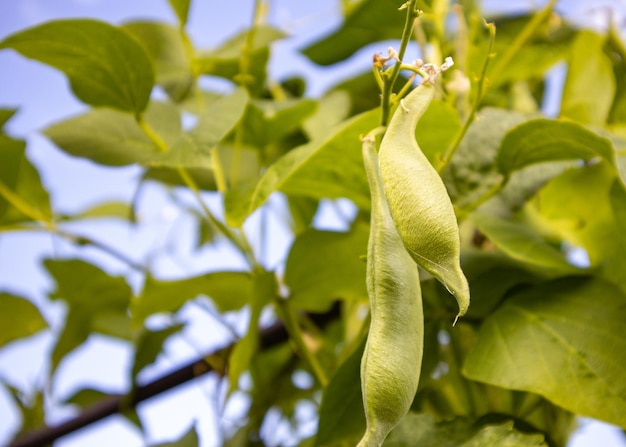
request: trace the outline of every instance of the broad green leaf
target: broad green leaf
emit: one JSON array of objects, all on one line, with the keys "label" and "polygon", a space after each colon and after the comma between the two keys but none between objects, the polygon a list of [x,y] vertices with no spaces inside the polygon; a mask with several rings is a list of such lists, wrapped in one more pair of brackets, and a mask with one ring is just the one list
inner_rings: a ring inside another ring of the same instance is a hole
[{"label": "broad green leaf", "polygon": [[0,348],[6,344],[18,339],[30,336],[49,326],[46,321],[41,315],[36,306],[26,299],[6,292],[0,292],[0,326],[2,330],[0,333]]},{"label": "broad green leaf", "polygon": [[268,144],[275,143],[297,129],[303,122],[308,117],[315,111],[317,104],[315,101],[307,99],[295,99],[282,101],[256,100],[251,103],[242,122],[243,141],[250,146],[262,148]]},{"label": "broad green leaf", "polygon": [[522,433],[514,429],[512,421],[499,425],[487,425],[479,428],[469,420],[459,419],[437,422],[431,414],[421,414],[409,413],[401,423],[393,430],[384,444],[385,447],[548,447],[543,435]]},{"label": "broad green leaf", "polygon": [[578,159],[588,160],[598,156],[613,164],[615,163],[615,156],[613,147],[610,141],[576,123],[570,122],[545,119],[538,119],[525,122],[507,132],[499,148],[496,160],[499,171],[504,175],[509,175],[514,171],[533,164],[551,161]]},{"label": "broad green leaf", "polygon": [[106,106],[139,114],[146,108],[154,82],[154,73],[151,61],[142,46],[128,34],[121,29],[104,22],[90,19],[69,19],[48,22],[12,35],[0,42],[0,49],[7,48],[14,49],[26,57],[34,59],[63,71],[69,80],[74,94],[82,101],[93,106]]},{"label": "broad green leaf", "polygon": [[290,224],[293,234],[297,236],[312,227],[313,220],[318,210],[319,201],[311,198],[300,196],[287,196],[287,200],[290,212],[291,221]]},{"label": "broad green leaf", "polygon": [[[175,441],[157,444],[151,447],[198,447],[200,444],[199,438],[196,430],[193,425],[182,437]],[[172,0],[170,1],[176,1]]]},{"label": "broad green leaf", "polygon": [[378,111],[374,110],[350,119],[329,134],[325,140],[318,140],[297,148],[289,152],[269,167],[248,198],[235,203],[226,204],[226,217],[229,225],[239,227],[252,212],[265,203],[273,192],[281,191],[285,193],[315,198],[349,198],[362,209],[370,209],[369,190],[365,176],[360,147],[360,137],[376,127],[379,119]]},{"label": "broad green leaf", "polygon": [[322,138],[327,134],[328,130],[339,124],[348,117],[350,109],[350,97],[346,92],[338,90],[330,93],[320,99],[319,104],[315,113],[306,119],[303,125],[303,129],[311,140]]},{"label": "broad green leaf", "polygon": [[212,147],[225,138],[229,132],[231,132],[243,117],[249,102],[249,97],[245,89],[241,88],[237,88],[232,93],[216,98],[208,103],[205,107],[207,108],[204,113],[200,113],[198,123],[190,133],[193,138],[202,146],[208,148]]},{"label": "broad green leaf", "polygon": [[186,24],[188,17],[189,10],[191,2],[191,0],[169,0],[170,5],[175,12],[182,26]]},{"label": "broad green leaf", "polygon": [[50,207],[50,199],[40,180],[39,173],[26,157],[25,152],[25,142],[17,140],[0,133],[0,224],[13,224],[27,221],[38,220],[49,223],[52,219],[52,211]]},{"label": "broad green leaf", "polygon": [[361,0],[345,11],[345,19],[340,28],[326,37],[303,50],[304,54],[314,62],[321,65],[328,65],[345,60],[362,47],[373,42],[392,39],[399,39],[402,34],[402,28],[405,20],[406,12],[397,9],[402,5],[402,1]]},{"label": "broad green leaf", "polygon": [[36,390],[36,392],[27,397],[19,390],[7,384],[6,385],[14,402],[19,409],[20,414],[22,421],[19,431],[15,434],[14,439],[16,439],[21,435],[28,432],[45,426],[44,395],[43,390]]},{"label": "broad green leaf", "polygon": [[344,361],[334,373],[323,393],[319,413],[319,423],[317,433],[314,446],[351,445],[356,444],[363,433],[366,426],[361,389],[360,372],[361,360],[366,343],[362,342],[359,347]]},{"label": "broad green leaf", "polygon": [[561,274],[580,274],[582,271],[568,263],[563,252],[551,245],[529,227],[529,225],[491,215],[475,213],[471,215],[472,221],[483,234],[502,251],[512,258],[522,262],[530,268],[534,267]]},{"label": "broad green leaf", "polygon": [[[107,317],[113,317],[118,320],[125,320],[128,328],[130,324],[127,312],[132,292],[124,278],[111,276],[95,266],[84,261],[75,259],[63,260],[45,259],[44,265],[56,283],[56,288],[49,297],[56,300],[61,299],[67,304],[68,310],[64,327],[57,341],[52,354],[52,371],[55,371],[63,357],[82,344],[96,328],[98,321]],[[102,325],[99,330],[107,335],[119,335],[103,331]]]},{"label": "broad green leaf", "polygon": [[606,122],[610,112],[615,94],[616,84],[611,61],[603,50],[606,38],[590,30],[582,30],[578,35],[572,47],[568,63],[568,73],[564,87],[561,106],[561,116],[569,118],[583,123],[603,126]]},{"label": "broad green leaf", "polygon": [[621,242],[623,230],[619,209],[614,210],[611,201],[611,190],[616,179],[615,168],[603,162],[567,171],[547,184],[539,193],[533,203],[549,227],[573,245],[584,248],[589,258],[591,267],[600,275],[616,283],[626,290],[624,272],[626,268],[626,253],[622,248]]},{"label": "broad green leaf", "polygon": [[[93,109],[86,113],[62,122],[54,124],[46,129],[43,133],[61,149],[71,155],[89,159],[99,164],[110,166],[122,166],[134,163],[145,163],[154,159],[160,154],[159,150],[143,131],[131,115],[114,110],[104,109]],[[165,103],[152,102],[145,115],[145,120],[165,142],[169,146],[176,144],[181,137],[182,130],[178,113],[174,107]]]},{"label": "broad green leaf", "polygon": [[341,82],[333,87],[328,94],[343,92],[348,94],[351,100],[351,108],[348,116],[359,114],[380,106],[380,89],[371,71],[369,70],[364,73],[360,74]]},{"label": "broad green leaf", "polygon": [[139,296],[134,299],[131,306],[133,321],[141,322],[152,314],[167,312],[175,312],[179,309],[188,301],[202,295],[210,297],[220,312],[237,310],[250,301],[253,293],[253,280],[248,272],[215,272],[178,280],[162,281],[148,276],[143,289]]},{"label": "broad green leaf", "polygon": [[472,123],[444,174],[444,179],[449,193],[456,206],[461,208],[473,202],[484,194],[496,183],[501,179],[494,161],[501,141],[508,131],[526,120],[523,115],[502,109],[486,108],[480,111],[477,119]]},{"label": "broad green leaf", "polygon": [[259,346],[259,319],[263,310],[271,301],[277,297],[277,291],[278,287],[275,274],[268,272],[262,272],[253,278],[253,289],[251,299],[248,303],[250,310],[250,318],[246,334],[237,342],[229,358],[228,367],[228,374],[229,386],[228,395],[238,389],[239,385],[238,380],[243,372],[250,368],[251,362],[257,351]]},{"label": "broad green leaf", "polygon": [[541,395],[558,405],[577,414],[592,417],[626,427],[626,342],[622,336],[623,316],[626,309],[626,296],[616,286],[598,279],[564,278],[520,292],[510,299],[484,322],[478,340],[466,359],[464,371],[468,378],[506,388],[533,392]]},{"label": "broad green leaf", "polygon": [[367,296],[365,281],[366,266],[363,258],[367,252],[369,225],[358,223],[347,233],[323,231],[312,229],[299,235],[293,243],[286,262],[285,273],[285,284],[290,288],[290,301],[295,308],[313,311],[325,311],[338,299],[355,299]]},{"label": "broad green leaf", "polygon": [[0,129],[14,116],[17,111],[17,109],[0,108]]},{"label": "broad green leaf", "polygon": [[[261,93],[266,79],[266,66],[269,59],[269,45],[275,41],[285,37],[284,33],[272,27],[261,25],[238,34],[220,46],[210,51],[205,52],[199,55],[194,62],[198,74],[206,74],[225,78],[237,83],[250,86],[253,94],[257,95]],[[251,48],[248,48],[248,70],[244,78],[241,74],[241,59],[247,46],[249,32],[253,36]]]},{"label": "broad green leaf", "polygon": [[180,30],[175,27],[163,23],[151,22],[132,22],[122,25],[122,29],[128,32],[142,44],[155,65],[156,83],[164,88],[174,101],[179,101],[185,98],[193,90],[194,79],[191,67],[191,60]]},{"label": "broad green leaf", "polygon": [[136,337],[135,344],[135,357],[131,372],[132,381],[135,381],[137,376],[142,369],[156,361],[157,357],[162,351],[163,344],[170,336],[179,332],[183,329],[184,324],[177,324],[170,327],[153,331],[144,327]]},{"label": "broad green leaf", "polygon": [[440,100],[433,100],[428,107],[424,114],[420,119],[416,127],[416,139],[422,151],[433,165],[437,166],[445,151],[450,145],[457,134],[461,129],[460,117],[455,109],[449,104]]},{"label": "broad green leaf", "polygon": [[113,394],[113,393],[95,389],[89,388],[84,388],[71,395],[71,396],[64,400],[63,404],[69,404],[78,406],[82,408],[89,406]]},{"label": "broad green leaf", "polygon": [[105,201],[89,207],[68,218],[72,220],[79,219],[99,219],[116,218],[126,220],[131,220],[133,212],[132,208],[128,203],[119,201]]}]

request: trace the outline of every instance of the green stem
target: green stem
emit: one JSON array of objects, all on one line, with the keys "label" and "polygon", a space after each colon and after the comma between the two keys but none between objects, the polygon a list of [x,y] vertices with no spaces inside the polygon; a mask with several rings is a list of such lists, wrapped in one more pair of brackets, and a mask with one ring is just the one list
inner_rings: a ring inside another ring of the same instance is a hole
[{"label": "green stem", "polygon": [[398,77],[406,49],[411,37],[414,23],[420,12],[416,7],[416,0],[409,0],[406,4],[407,12],[401,40],[400,49],[398,53],[398,60],[391,70],[391,72],[385,72],[383,78],[383,86],[381,102],[382,109],[381,122],[381,126],[386,126],[389,121],[391,113],[391,100],[393,91],[393,87]]},{"label": "green stem", "polygon": [[510,46],[508,46],[506,51],[498,60],[490,74],[490,80],[493,85],[496,79],[500,76],[503,70],[508,66],[518,53],[533,35],[542,23],[549,18],[558,0],[550,0],[546,6],[535,14],[531,20],[517,36]]},{"label": "green stem", "polygon": [[322,368],[313,352],[309,349],[304,339],[304,336],[299,324],[295,313],[286,299],[278,298],[276,301],[278,307],[281,312],[284,323],[291,340],[293,340],[299,353],[309,365],[317,379],[323,387],[326,387],[328,383],[328,378],[325,372]]},{"label": "green stem", "polygon": [[169,149],[167,145],[161,137],[157,134],[143,117],[140,115],[136,117],[136,121],[141,128],[144,133],[152,142],[159,151],[159,152],[166,153]]},{"label": "green stem", "polygon": [[466,119],[462,128],[457,134],[453,142],[444,155],[437,169],[440,174],[442,172],[448,164],[455,153],[473,121],[474,121],[477,111],[485,93],[485,84],[486,74],[494,45],[496,29],[494,23],[486,23],[486,25],[490,34],[490,40],[487,54],[477,88],[477,93],[469,114]]},{"label": "green stem", "polygon": [[31,219],[41,224],[49,230],[54,230],[55,227],[53,222],[12,191],[5,183],[0,180],[0,195],[16,209]]},{"label": "green stem", "polygon": [[483,195],[469,205],[460,209],[457,209],[457,218],[459,223],[463,221],[468,215],[484,203],[496,195],[505,187],[508,182],[508,177],[503,177],[500,181],[491,186]]}]

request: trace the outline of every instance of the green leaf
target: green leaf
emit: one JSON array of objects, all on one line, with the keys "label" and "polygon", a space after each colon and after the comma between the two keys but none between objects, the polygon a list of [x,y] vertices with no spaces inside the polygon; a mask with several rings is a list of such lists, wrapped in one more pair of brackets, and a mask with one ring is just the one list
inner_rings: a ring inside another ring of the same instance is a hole
[{"label": "green leaf", "polygon": [[122,25],[122,29],[126,31],[140,42],[154,63],[156,71],[156,84],[162,86],[173,100],[178,102],[187,97],[194,87],[194,78],[191,68],[191,61],[182,35],[179,29],[163,23],[149,22],[131,22]]},{"label": "green leaf", "polygon": [[591,267],[601,276],[614,282],[626,290],[626,280],[624,273],[626,266],[626,253],[622,248],[623,229],[620,225],[621,214],[618,208],[614,209],[611,200],[611,190],[617,178],[614,167],[602,162],[580,168],[567,171],[547,184],[539,193],[533,203],[550,229],[575,246],[584,248],[588,255]]},{"label": "green leaf", "polygon": [[89,406],[113,394],[113,393],[95,389],[89,388],[85,388],[78,391],[66,399],[64,400],[64,404],[76,405],[82,408]]},{"label": "green leaf", "polygon": [[98,219],[117,218],[125,220],[130,220],[134,214],[132,208],[128,203],[119,201],[105,201],[89,207],[69,217],[70,220],[83,219]]},{"label": "green leaf", "polygon": [[239,227],[252,212],[265,203],[273,192],[281,191],[288,194],[317,198],[349,198],[362,209],[369,209],[370,203],[368,186],[364,171],[360,146],[360,137],[378,125],[379,113],[375,110],[353,118],[346,122],[329,134],[325,140],[314,141],[289,152],[268,168],[249,196],[235,203],[226,204],[226,217],[229,225]]},{"label": "green leaf", "polygon": [[0,348],[6,344],[18,339],[30,336],[49,326],[46,321],[41,315],[37,307],[25,298],[5,292],[0,292],[0,327],[2,327],[0,334]]},{"label": "green leaf", "polygon": [[18,432],[15,434],[14,439],[16,439],[21,435],[36,429],[38,429],[45,425],[44,396],[43,390],[38,390],[29,396],[24,396],[24,394],[17,389],[7,384],[6,386],[19,410],[22,421],[22,424]]},{"label": "green leaf", "polygon": [[626,300],[626,295],[615,286],[598,279],[565,278],[522,291],[511,298],[490,317],[486,320],[480,331],[476,344],[467,357],[463,372],[471,379],[506,388],[533,392],[541,395],[558,405],[578,414],[599,419],[626,427],[626,341],[621,337]]},{"label": "green leaf", "polygon": [[[157,444],[152,447],[198,447],[200,444],[199,438],[196,430],[193,425],[181,438],[175,441]],[[170,1],[176,1],[172,0]]]},{"label": "green leaf", "polygon": [[552,161],[579,159],[589,160],[595,157],[600,157],[615,165],[615,155],[611,141],[602,137],[580,125],[572,122],[543,119],[538,119],[523,123],[507,132],[501,144],[496,158],[498,169],[503,175],[509,175],[514,171],[533,164]]},{"label": "green leaf", "polygon": [[449,193],[456,206],[464,207],[473,202],[484,194],[501,179],[494,161],[501,142],[508,131],[526,120],[524,116],[518,113],[496,108],[485,108],[480,111],[477,119],[472,123],[444,174],[444,179]]},{"label": "green leaf", "polygon": [[179,309],[188,301],[202,295],[210,297],[220,312],[237,310],[250,301],[253,293],[253,280],[248,272],[214,272],[179,280],[163,281],[148,276],[141,294],[133,300],[131,307],[133,322],[141,322],[154,313],[175,312]]},{"label": "green leaf", "polygon": [[285,284],[289,287],[291,304],[297,309],[312,311],[325,311],[338,299],[351,300],[367,296],[365,281],[366,264],[363,258],[366,254],[369,231],[369,225],[357,222],[349,232],[345,233],[322,231],[311,229],[298,236],[292,246],[285,266]]},{"label": "green leaf", "polygon": [[238,389],[238,380],[243,372],[250,368],[252,360],[258,350],[259,342],[259,320],[262,312],[266,305],[276,298],[278,285],[274,273],[268,272],[263,272],[254,277],[253,292],[249,303],[250,309],[250,318],[247,332],[236,344],[229,358],[228,367],[228,377],[229,383],[228,396]]},{"label": "green leaf", "polygon": [[[110,166],[122,166],[134,163],[146,163],[154,159],[159,155],[159,151],[152,141],[148,138],[136,121],[131,115],[113,110],[105,109],[93,109],[86,113],[48,127],[43,133],[49,138],[61,149],[71,155],[89,159],[99,164]],[[152,102],[145,115],[145,120],[168,145],[176,144],[183,134],[177,109],[170,105],[156,102]]]},{"label": "green leaf", "polygon": [[17,109],[0,108],[0,129],[2,129],[7,122],[14,116],[17,111]]},{"label": "green leaf", "polygon": [[208,148],[212,147],[224,139],[235,127],[240,122],[249,103],[249,97],[245,89],[241,88],[237,88],[232,93],[216,98],[206,104],[207,110],[199,115],[199,119],[197,124],[191,132],[191,136],[202,146]]},{"label": "green leaf", "polygon": [[529,267],[533,267],[560,274],[582,274],[581,270],[568,263],[563,252],[548,243],[538,234],[531,229],[529,225],[501,218],[496,216],[474,213],[471,216],[472,221],[485,236],[501,250],[510,257],[522,262]]},{"label": "green leaf", "polygon": [[361,360],[365,345],[365,339],[359,347],[344,361],[334,373],[323,393],[319,413],[319,423],[317,433],[314,446],[351,445],[357,443],[365,429],[366,424],[361,390],[360,371]]},{"label": "green leaf", "polygon": [[[125,321],[128,329],[130,328],[127,312],[132,292],[124,278],[111,276],[95,266],[84,261],[75,259],[65,260],[58,260],[46,259],[43,264],[55,281],[57,289],[49,296],[53,299],[60,299],[66,302],[68,309],[65,324],[57,341],[52,354],[52,371],[55,371],[61,360],[69,353],[82,344],[103,320],[107,318]],[[106,330],[107,325],[100,325],[98,331],[111,336],[119,335],[119,328],[113,333]]]},{"label": "green leaf", "polygon": [[340,28],[326,37],[303,50],[304,54],[314,62],[321,65],[328,65],[345,60],[362,47],[373,42],[400,38],[406,13],[397,9],[402,5],[402,1],[361,0],[346,11],[344,22]]},{"label": "green leaf", "polygon": [[16,140],[0,133],[0,224],[11,224],[35,220],[50,222],[52,218],[52,211],[50,207],[50,200],[48,192],[43,188],[38,171],[25,156],[25,143],[20,140]]},{"label": "green leaf", "polygon": [[188,14],[190,6],[191,0],[169,0],[170,5],[175,12],[179,19],[180,23],[184,26],[186,23],[188,18]]},{"label": "green leaf", "polygon": [[327,134],[328,130],[339,124],[348,117],[350,109],[350,97],[345,91],[337,90],[329,93],[320,100],[317,109],[314,114],[306,119],[303,125],[303,129],[311,140],[318,138],[322,138]]},{"label": "green leaf", "polygon": [[615,96],[616,84],[611,61],[602,50],[606,42],[604,37],[590,30],[582,30],[578,35],[572,47],[568,64],[568,75],[565,82],[561,106],[561,116],[569,118],[583,123],[603,126],[606,122]]},{"label": "green leaf", "polygon": [[488,425],[478,429],[471,421],[463,419],[457,419],[450,421],[436,422],[434,417],[429,414],[421,414],[409,413],[399,425],[393,430],[384,444],[385,447],[508,447],[548,447],[542,434],[524,434],[514,429],[512,421],[501,425]]},{"label": "green leaf", "polygon": [[104,22],[90,19],[68,19],[48,22],[12,35],[0,42],[0,49],[7,48],[14,49],[26,57],[34,59],[63,71],[69,79],[74,94],[82,101],[93,106],[106,106],[139,114],[146,108],[154,82],[154,73],[150,59],[140,44],[122,30]]},{"label": "green leaf", "polygon": [[170,336],[179,332],[184,328],[184,324],[175,324],[173,326],[153,331],[144,327],[137,336],[135,342],[135,357],[131,372],[131,376],[134,381],[143,368],[155,362],[162,349],[164,343]]},{"label": "green leaf", "polygon": [[[199,74],[206,74],[225,78],[237,83],[245,82],[251,89],[255,97],[262,92],[266,77],[266,66],[269,59],[269,45],[273,42],[286,36],[279,30],[262,24],[238,34],[217,48],[201,54],[194,62],[196,68]],[[253,36],[252,45],[247,51],[249,59],[247,77],[243,80],[240,74],[241,67],[240,62],[245,49],[248,44],[248,36],[251,32]]]},{"label": "green leaf", "polygon": [[443,153],[450,145],[461,128],[460,118],[457,111],[449,104],[440,100],[432,100],[424,114],[420,119],[416,127],[416,139],[422,151],[433,165],[441,160]]}]

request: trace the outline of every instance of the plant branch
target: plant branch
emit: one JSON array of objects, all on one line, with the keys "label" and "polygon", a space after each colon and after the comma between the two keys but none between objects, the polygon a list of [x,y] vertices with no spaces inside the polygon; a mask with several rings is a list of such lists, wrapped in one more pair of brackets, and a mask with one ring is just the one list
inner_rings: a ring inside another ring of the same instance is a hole
[{"label": "plant branch", "polygon": [[[223,367],[219,365],[219,360],[225,358],[234,347],[233,343],[199,358],[149,383],[138,386],[132,395],[111,395],[84,409],[78,416],[58,425],[44,427],[25,433],[10,443],[8,447],[38,447],[49,444],[62,437],[103,419],[109,416],[135,408],[142,402],[207,373],[214,372],[223,376]],[[289,337],[284,325],[279,322],[261,331],[259,351],[264,351],[287,341]],[[309,314],[309,318],[322,328],[339,317],[339,307],[337,303],[330,311],[320,314]]]}]

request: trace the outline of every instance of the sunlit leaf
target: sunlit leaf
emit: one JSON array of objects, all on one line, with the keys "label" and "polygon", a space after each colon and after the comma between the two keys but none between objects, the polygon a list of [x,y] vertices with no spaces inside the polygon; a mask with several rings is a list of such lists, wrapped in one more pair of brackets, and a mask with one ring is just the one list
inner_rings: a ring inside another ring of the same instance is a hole
[{"label": "sunlit leaf", "polygon": [[473,222],[484,235],[501,250],[512,258],[522,262],[530,267],[535,267],[565,274],[572,274],[581,273],[581,271],[567,262],[563,252],[546,242],[540,235],[536,233],[526,224],[505,219],[496,216],[474,213],[471,217]]},{"label": "sunlit leaf", "polygon": [[17,111],[17,109],[0,108],[0,128],[1,128],[14,116]]},{"label": "sunlit leaf", "polygon": [[162,281],[149,276],[140,295],[133,300],[132,307],[133,320],[140,322],[152,314],[168,312],[175,312],[187,302],[201,295],[210,297],[220,312],[235,310],[250,302],[253,291],[253,280],[248,272],[215,272],[178,280]]},{"label": "sunlit leaf", "polygon": [[363,258],[367,252],[367,244],[369,232],[369,226],[358,222],[349,232],[345,233],[311,230],[303,233],[297,237],[293,244],[286,262],[285,273],[285,283],[290,288],[292,305],[299,309],[320,311],[327,310],[338,299],[354,299],[367,296],[365,285],[365,276],[366,266]]},{"label": "sunlit leaf", "polygon": [[568,64],[568,74],[564,87],[561,108],[561,116],[566,117],[584,123],[602,126],[606,123],[613,101],[616,85],[611,62],[602,50],[605,43],[604,37],[590,30],[583,30],[578,35],[572,47]]},{"label": "sunlit leaf", "polygon": [[575,413],[603,420],[622,426],[626,426],[626,341],[620,336],[626,303],[626,295],[616,287],[598,279],[580,279],[566,278],[519,292],[486,320],[480,331],[477,343],[467,357],[464,370],[468,378],[507,388],[534,392]]},{"label": "sunlit leaf", "polygon": [[507,132],[500,146],[496,159],[499,171],[503,174],[509,175],[513,172],[529,165],[543,162],[576,159],[588,160],[597,157],[603,158],[610,163],[615,163],[615,155],[611,142],[580,125],[572,122],[543,119],[538,119],[523,123]]},{"label": "sunlit leaf", "polygon": [[26,57],[37,60],[63,71],[69,79],[74,94],[82,101],[93,106],[106,106],[139,114],[146,108],[154,82],[154,74],[151,62],[141,45],[121,29],[101,21],[89,19],[68,19],[48,22],[12,35],[0,42],[0,49],[9,48],[16,50]]},{"label": "sunlit leaf", "polygon": [[36,306],[26,299],[6,292],[0,292],[0,326],[2,330],[0,333],[0,348],[9,342],[32,335],[49,326],[46,321],[41,315]]},{"label": "sunlit leaf", "polygon": [[99,219],[116,218],[125,220],[129,220],[132,216],[132,208],[129,203],[118,201],[105,201],[89,207],[71,216],[70,219]]},{"label": "sunlit leaf", "polygon": [[418,123],[416,129],[416,139],[421,149],[433,165],[437,166],[436,162],[440,161],[444,152],[452,142],[461,128],[460,118],[456,110],[447,103],[439,100],[433,100],[428,107]]},{"label": "sunlit leaf", "polygon": [[351,119],[330,133],[326,139],[312,142],[292,150],[269,167],[246,201],[240,201],[226,208],[228,224],[239,227],[250,213],[265,203],[273,192],[281,191],[290,194],[318,198],[336,198],[343,197],[351,199],[360,207],[369,209],[369,190],[365,176],[360,147],[360,137],[376,127],[379,119],[378,111],[371,111]]},{"label": "sunlit leaf", "polygon": [[339,124],[348,117],[350,109],[350,99],[348,94],[343,91],[335,91],[328,94],[321,99],[315,113],[304,121],[303,129],[311,140],[324,137],[329,129]]},{"label": "sunlit leaf", "polygon": [[[111,276],[97,267],[84,261],[75,259],[63,260],[46,259],[43,264],[54,279],[56,287],[49,297],[56,300],[61,299],[68,305],[68,311],[64,326],[54,348],[52,355],[52,370],[54,371],[65,356],[83,343],[95,329],[98,320],[107,316],[126,321],[128,328],[131,322],[126,314],[132,292],[124,278]],[[119,335],[103,332],[108,335]]]}]

